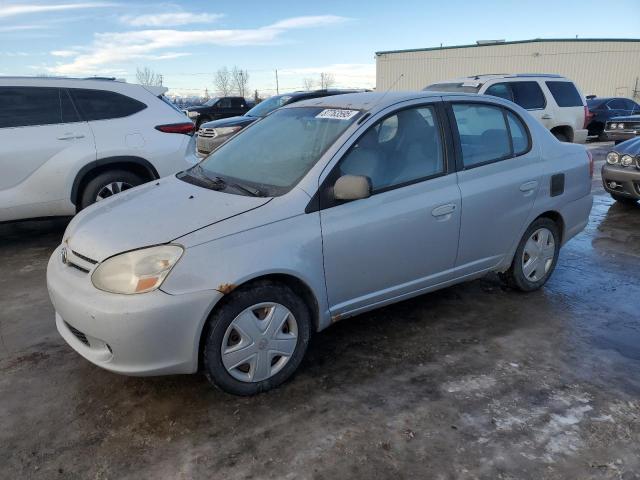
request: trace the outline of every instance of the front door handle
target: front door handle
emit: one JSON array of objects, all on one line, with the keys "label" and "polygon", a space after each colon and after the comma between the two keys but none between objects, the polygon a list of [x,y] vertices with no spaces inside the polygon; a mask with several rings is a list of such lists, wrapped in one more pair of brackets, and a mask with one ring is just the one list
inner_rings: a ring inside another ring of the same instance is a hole
[{"label": "front door handle", "polygon": [[432,210],[432,215],[435,217],[441,217],[452,214],[455,210],[457,205],[453,204],[446,204],[437,207]]},{"label": "front door handle", "polygon": [[530,181],[523,183],[519,188],[521,192],[525,193],[530,192],[536,189],[538,185],[538,181]]},{"label": "front door handle", "polygon": [[69,132],[67,133],[66,133],[61,136],[57,137],[58,140],[66,140],[79,139],[84,138],[84,134],[77,134]]},{"label": "front door handle", "polygon": [[551,119],[554,117],[550,114],[545,114],[540,117],[543,119]]}]

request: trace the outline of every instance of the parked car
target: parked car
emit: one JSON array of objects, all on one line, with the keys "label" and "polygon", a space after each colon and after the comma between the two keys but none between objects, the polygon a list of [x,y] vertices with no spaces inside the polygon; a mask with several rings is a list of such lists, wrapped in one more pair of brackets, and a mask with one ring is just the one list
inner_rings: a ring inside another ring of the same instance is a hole
[{"label": "parked car", "polygon": [[634,115],[614,117],[607,121],[605,127],[605,134],[609,140],[613,140],[617,144],[636,137],[640,132],[640,114]]},{"label": "parked car", "polygon": [[214,120],[243,115],[251,108],[247,100],[242,97],[233,97],[216,97],[209,100],[202,105],[189,107],[184,111],[187,115],[196,125],[196,130],[204,123]]},{"label": "parked car", "polygon": [[206,156],[238,132],[248,125],[272,112],[274,110],[288,104],[308,99],[357,92],[356,90],[345,90],[334,89],[330,90],[321,90],[297,92],[273,96],[263,101],[248,111],[245,115],[223,119],[205,123],[201,125],[197,133],[197,149],[199,155]]},{"label": "parked car", "polygon": [[91,204],[137,185],[191,167],[197,160],[193,136],[194,125],[163,96],[164,87],[147,87],[106,79],[85,79],[0,77],[0,221],[73,214]]},{"label": "parked car", "polygon": [[211,382],[230,393],[246,395],[268,390],[287,380],[299,366],[312,334],[343,318],[496,271],[510,285],[525,292],[541,288],[553,272],[561,246],[585,227],[593,201],[590,193],[593,162],[583,146],[559,143],[527,111],[503,99],[485,96],[423,92],[346,94],[298,102],[279,109],[235,136],[192,169],[137,188],[85,210],[73,219],[48,264],[47,281],[60,334],[82,356],[107,370],[134,375],[193,373],[201,366]]},{"label": "parked car", "polygon": [[559,140],[564,142],[585,143],[587,135],[588,111],[585,99],[572,81],[559,75],[549,74],[500,74],[498,75],[479,75],[452,80],[429,85],[425,90],[447,92],[463,92],[483,94],[495,96],[509,100],[524,108],[550,131]]},{"label": "parked car", "polygon": [[623,203],[636,203],[640,198],[640,136],[618,145],[615,150],[608,153],[606,157],[606,162],[602,168],[602,179],[605,190],[617,201]]},{"label": "parked car", "polygon": [[605,131],[605,126],[607,122],[615,117],[626,116],[640,114],[640,105],[630,99],[619,97],[595,97],[587,100],[588,109],[591,114],[591,118],[587,126],[589,136],[598,136],[600,140],[607,140],[609,139]]}]

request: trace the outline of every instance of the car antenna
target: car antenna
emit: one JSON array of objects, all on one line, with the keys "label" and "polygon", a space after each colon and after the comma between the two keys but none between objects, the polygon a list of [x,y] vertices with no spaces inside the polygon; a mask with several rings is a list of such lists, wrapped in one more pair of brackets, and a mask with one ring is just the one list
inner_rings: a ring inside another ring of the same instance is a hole
[{"label": "car antenna", "polygon": [[[369,111],[374,108],[379,104],[382,102],[382,101],[386,96],[398,83],[404,76],[404,73],[401,73],[394,82],[383,94],[378,100],[377,102],[370,107],[369,106]],[[369,113],[367,113],[356,123],[361,124],[369,115]]]}]

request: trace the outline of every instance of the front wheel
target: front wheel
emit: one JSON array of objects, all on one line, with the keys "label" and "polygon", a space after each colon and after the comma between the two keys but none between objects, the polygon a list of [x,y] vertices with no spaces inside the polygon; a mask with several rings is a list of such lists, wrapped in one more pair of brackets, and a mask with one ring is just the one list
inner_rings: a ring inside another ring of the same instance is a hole
[{"label": "front wheel", "polygon": [[524,234],[518,246],[511,266],[507,272],[501,274],[501,278],[510,286],[525,292],[536,290],[542,287],[551,275],[556,266],[560,245],[560,232],[556,223],[547,218],[539,218],[532,223]]},{"label": "front wheel", "polygon": [[632,198],[612,193],[611,195],[614,200],[620,203],[625,204],[632,205],[637,203],[637,200]]},{"label": "front wheel", "polygon": [[307,306],[289,287],[278,283],[262,282],[235,290],[212,315],[205,333],[203,355],[203,364],[205,375],[212,384],[231,394],[247,396],[267,391],[280,385],[294,374],[306,353],[311,331],[311,321]]}]

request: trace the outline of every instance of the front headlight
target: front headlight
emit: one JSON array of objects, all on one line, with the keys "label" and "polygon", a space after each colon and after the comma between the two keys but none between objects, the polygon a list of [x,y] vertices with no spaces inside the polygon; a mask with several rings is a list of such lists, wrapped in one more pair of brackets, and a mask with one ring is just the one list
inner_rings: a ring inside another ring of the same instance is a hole
[{"label": "front headlight", "polygon": [[230,127],[225,127],[215,128],[213,129],[215,133],[216,136],[225,136],[230,135],[240,130],[241,130],[242,127],[238,126],[234,126]]},{"label": "front headlight", "polygon": [[633,157],[629,155],[623,155],[620,160],[621,165],[627,167],[632,165],[633,163]]},{"label": "front headlight", "polygon": [[624,123],[619,123],[618,125],[618,129],[624,129]]},{"label": "front headlight", "polygon": [[610,124],[610,129],[616,129],[617,127],[617,123],[614,123]]},{"label": "front headlight", "polygon": [[201,114],[199,112],[195,111],[190,111],[187,113],[188,117],[193,118],[197,117]]},{"label": "front headlight", "polygon": [[607,164],[608,163],[612,165],[617,164],[619,160],[619,156],[618,153],[614,152],[609,152],[606,157]]},{"label": "front headlight", "polygon": [[159,288],[162,283],[181,256],[184,250],[180,245],[162,245],[128,252],[114,256],[102,262],[95,270],[91,277],[93,285],[98,289],[112,293],[127,294],[145,293]]}]

